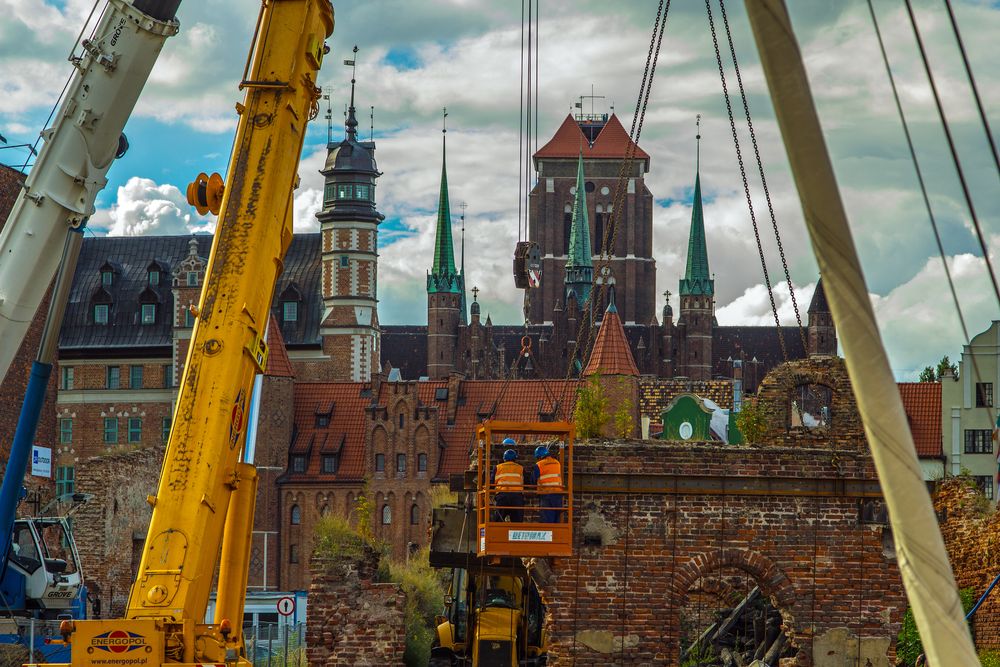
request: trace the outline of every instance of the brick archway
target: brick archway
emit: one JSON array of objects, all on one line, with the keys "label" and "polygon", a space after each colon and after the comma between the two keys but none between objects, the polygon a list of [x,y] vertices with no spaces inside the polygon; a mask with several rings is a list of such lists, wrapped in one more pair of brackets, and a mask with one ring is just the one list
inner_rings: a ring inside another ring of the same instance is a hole
[{"label": "brick archway", "polygon": [[783,570],[763,554],[751,550],[727,549],[705,552],[694,556],[676,570],[672,584],[667,593],[667,607],[674,617],[671,621],[672,627],[679,627],[678,613],[685,606],[690,591],[700,580],[704,583],[714,581],[709,575],[728,568],[739,570],[750,576],[761,592],[781,614],[785,632],[792,645],[798,647],[793,610],[796,597],[795,586]]}]

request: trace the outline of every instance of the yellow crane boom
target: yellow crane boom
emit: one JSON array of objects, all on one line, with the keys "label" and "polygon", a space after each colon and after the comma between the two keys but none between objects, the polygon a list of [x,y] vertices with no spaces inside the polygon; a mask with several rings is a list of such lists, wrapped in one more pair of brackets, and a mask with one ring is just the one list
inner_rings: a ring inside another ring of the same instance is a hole
[{"label": "yellow crane boom", "polygon": [[[335,20],[329,0],[264,0],[240,89],[246,90],[244,103],[237,105],[239,120],[226,183],[201,175],[189,188],[189,197],[200,209],[220,214],[156,495],[149,498],[153,511],[139,569],[131,590],[124,620],[66,622],[63,635],[72,645],[72,666],[155,665],[166,663],[246,663],[240,636],[257,477],[252,465],[240,462],[254,373],[263,371],[267,355],[264,338],[274,287],[292,236],[293,189],[297,184],[297,170],[308,121],[316,115],[320,91],[315,82]],[[217,564],[220,572],[217,611],[213,624],[203,623]]]}]

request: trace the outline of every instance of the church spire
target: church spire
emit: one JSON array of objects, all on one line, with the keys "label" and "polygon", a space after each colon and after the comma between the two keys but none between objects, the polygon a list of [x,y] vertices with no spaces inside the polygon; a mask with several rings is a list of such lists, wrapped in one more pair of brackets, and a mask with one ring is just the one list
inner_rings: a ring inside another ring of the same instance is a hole
[{"label": "church spire", "polygon": [[[444,292],[461,293],[461,278],[456,268],[454,256],[454,249],[446,168],[446,125],[442,128],[442,166],[433,266],[428,277],[427,292]],[[443,119],[447,118],[447,110],[443,109]]]},{"label": "church spire", "polygon": [[589,221],[587,208],[582,154],[581,150],[578,161],[576,189],[572,213],[569,243],[565,268],[565,282],[567,299],[571,291],[575,292],[577,303],[582,306],[589,299],[593,281],[593,268]]},{"label": "church spire", "polygon": [[699,114],[699,132],[696,136],[697,143],[696,176],[690,232],[685,276],[680,282],[680,287],[679,291],[681,296],[694,295],[706,295],[710,296],[714,294],[714,282],[711,278],[708,259],[700,182],[700,118]]}]

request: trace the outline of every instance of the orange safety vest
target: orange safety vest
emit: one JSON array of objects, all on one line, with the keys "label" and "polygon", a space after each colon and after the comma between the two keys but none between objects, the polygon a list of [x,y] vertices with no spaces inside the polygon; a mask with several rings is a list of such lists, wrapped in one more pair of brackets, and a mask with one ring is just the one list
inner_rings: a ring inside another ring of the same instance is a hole
[{"label": "orange safety vest", "polygon": [[496,466],[495,483],[498,488],[502,491],[521,491],[523,488],[523,467],[514,461],[500,463]]},{"label": "orange safety vest", "polygon": [[539,476],[537,482],[539,492],[563,491],[561,472],[561,464],[556,458],[548,457],[538,461],[537,466],[539,470]]}]

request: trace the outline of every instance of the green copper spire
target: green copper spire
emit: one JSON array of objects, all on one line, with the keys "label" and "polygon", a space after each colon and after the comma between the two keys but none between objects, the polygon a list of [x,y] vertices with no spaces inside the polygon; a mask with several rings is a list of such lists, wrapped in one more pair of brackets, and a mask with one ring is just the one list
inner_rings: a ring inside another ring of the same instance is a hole
[{"label": "green copper spire", "polygon": [[589,300],[593,279],[593,268],[589,221],[586,200],[582,153],[581,153],[578,162],[577,182],[572,214],[570,235],[565,272],[566,296],[575,291],[578,304],[582,305]]},{"label": "green copper spire", "polygon": [[[679,294],[683,296],[696,295],[705,295],[710,296],[714,294],[714,285],[709,268],[700,183],[700,164],[696,168],[696,179],[685,276],[680,282]],[[697,137],[699,145],[699,162],[700,160],[700,133]]]},{"label": "green copper spire", "polygon": [[443,292],[458,293],[463,292],[461,276],[456,269],[452,233],[452,229],[446,169],[446,152],[445,135],[446,129],[442,129],[442,168],[435,242],[433,266],[427,278],[427,293]]}]

